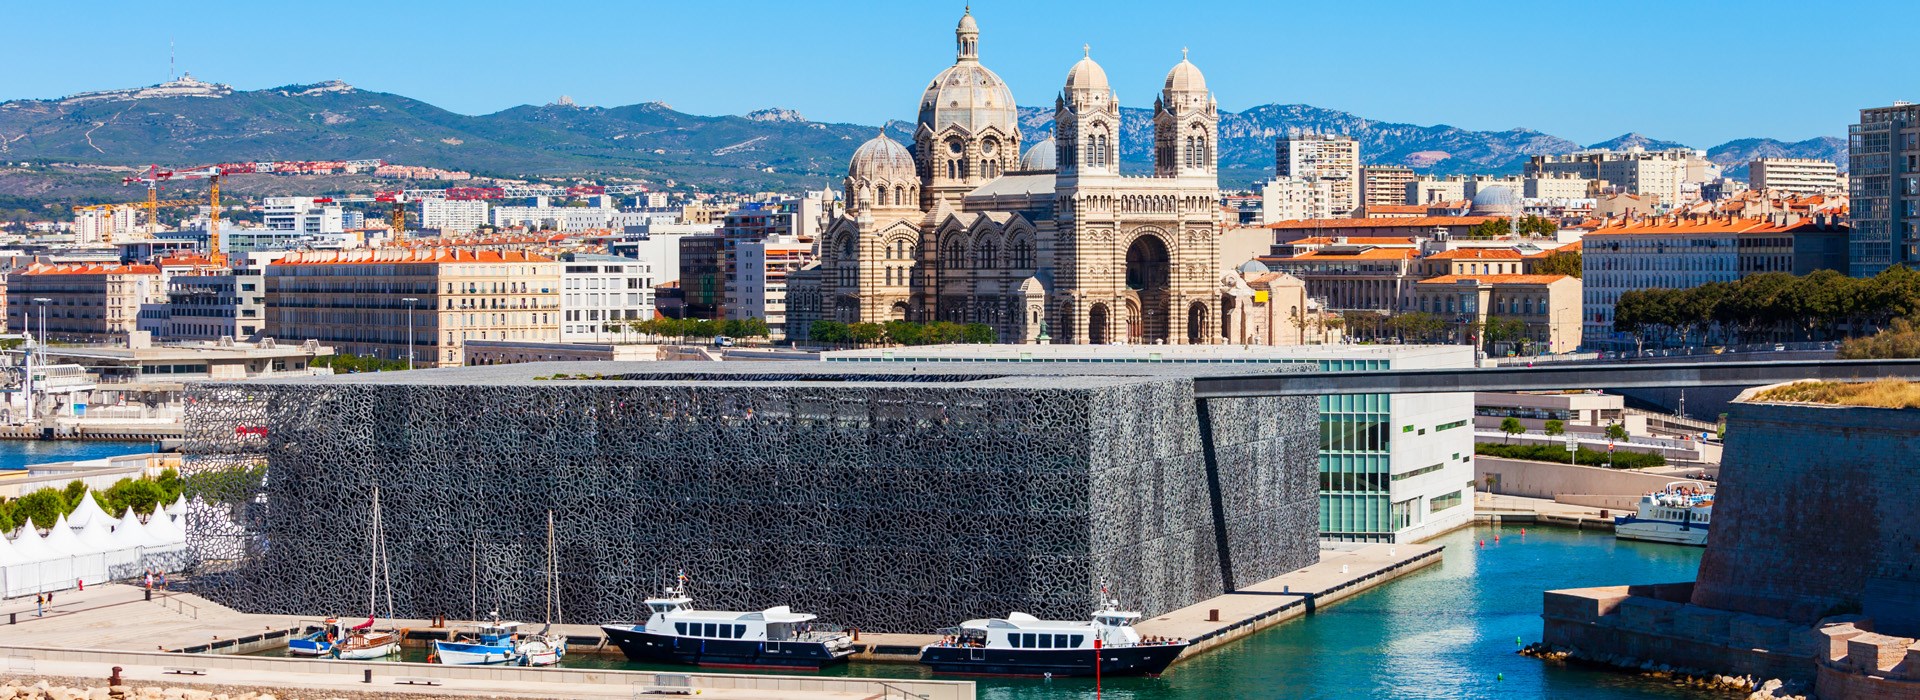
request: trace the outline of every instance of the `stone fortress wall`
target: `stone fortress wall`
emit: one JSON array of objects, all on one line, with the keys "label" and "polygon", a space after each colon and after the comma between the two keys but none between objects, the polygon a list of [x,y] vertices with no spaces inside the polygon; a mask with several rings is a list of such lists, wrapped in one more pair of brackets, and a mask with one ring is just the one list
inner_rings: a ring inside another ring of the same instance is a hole
[{"label": "stone fortress wall", "polygon": [[[547,513],[556,519],[560,615],[567,623],[629,620],[681,570],[700,608],[751,610],[783,605],[862,630],[924,632],[967,619],[1023,611],[1046,618],[1086,619],[1101,587],[1151,616],[1317,562],[1317,408],[1310,397],[1209,400],[1203,416],[1192,395],[1192,367],[910,365],[852,370],[824,365],[600,362],[535,364],[199,385],[189,391],[186,477],[200,485],[187,530],[201,564],[200,594],[248,612],[314,615],[365,614],[374,486],[379,488],[395,615],[465,617],[494,610],[512,618],[541,620],[546,611]],[[589,372],[595,379],[534,377]]]}]

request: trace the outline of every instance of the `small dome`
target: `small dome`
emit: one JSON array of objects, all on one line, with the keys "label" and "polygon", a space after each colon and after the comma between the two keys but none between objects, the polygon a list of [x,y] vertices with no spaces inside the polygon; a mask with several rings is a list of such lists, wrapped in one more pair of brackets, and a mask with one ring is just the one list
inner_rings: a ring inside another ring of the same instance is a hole
[{"label": "small dome", "polygon": [[854,179],[900,181],[909,181],[917,179],[916,169],[911,152],[904,146],[881,133],[858,148],[852,156],[849,166],[848,177]]},{"label": "small dome", "polygon": [[1022,154],[1019,161],[1019,170],[1026,171],[1049,171],[1056,170],[1056,142],[1052,137],[1048,137],[1036,143]]},{"label": "small dome", "polygon": [[1065,82],[1065,88],[1070,91],[1079,90],[1106,91],[1110,90],[1110,84],[1103,68],[1088,56],[1073,65]]},{"label": "small dome", "polygon": [[1206,92],[1206,85],[1204,77],[1197,67],[1183,57],[1183,60],[1172,68],[1165,79],[1164,89],[1168,92]]},{"label": "small dome", "polygon": [[967,33],[978,33],[979,29],[976,20],[970,15],[970,7],[964,13],[956,28],[956,32]]},{"label": "small dome", "polygon": [[1259,275],[1271,272],[1270,268],[1257,259],[1253,259],[1244,263],[1237,268],[1238,272],[1243,275]]},{"label": "small dome", "polygon": [[1511,217],[1517,209],[1517,199],[1511,187],[1495,185],[1478,189],[1472,200],[1470,214],[1477,216]]}]

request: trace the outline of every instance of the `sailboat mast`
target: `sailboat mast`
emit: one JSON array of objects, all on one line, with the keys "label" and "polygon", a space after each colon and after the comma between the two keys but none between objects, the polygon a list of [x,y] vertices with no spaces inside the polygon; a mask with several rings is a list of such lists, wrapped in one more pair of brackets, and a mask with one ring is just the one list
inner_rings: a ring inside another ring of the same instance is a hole
[{"label": "sailboat mast", "polygon": [[557,571],[557,564],[555,558],[555,542],[554,519],[553,511],[549,510],[547,514],[548,518],[548,538],[549,562],[546,591],[547,589],[547,597],[546,624],[551,625],[553,621],[554,599]]},{"label": "sailboat mast", "polygon": [[378,576],[378,565],[380,518],[379,487],[375,486],[373,492],[373,521],[370,536],[369,598],[369,616],[374,615],[376,610],[376,596]]}]

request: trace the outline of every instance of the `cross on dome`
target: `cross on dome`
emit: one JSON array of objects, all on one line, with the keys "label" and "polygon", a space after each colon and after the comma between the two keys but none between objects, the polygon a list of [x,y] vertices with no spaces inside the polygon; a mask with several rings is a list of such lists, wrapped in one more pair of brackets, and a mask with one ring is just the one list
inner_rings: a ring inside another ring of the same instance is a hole
[{"label": "cross on dome", "polygon": [[1083,57],[1090,58],[1090,44],[1083,43]]}]

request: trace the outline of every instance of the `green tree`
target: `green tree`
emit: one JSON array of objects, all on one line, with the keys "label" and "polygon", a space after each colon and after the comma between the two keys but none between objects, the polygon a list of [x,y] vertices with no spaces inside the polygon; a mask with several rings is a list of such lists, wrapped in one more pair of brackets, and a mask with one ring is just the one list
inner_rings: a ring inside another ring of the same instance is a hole
[{"label": "green tree", "polygon": [[864,322],[852,324],[849,328],[849,333],[854,344],[863,346],[875,344],[881,341],[885,334],[884,329],[877,323]]},{"label": "green tree", "polygon": [[1510,445],[1512,436],[1523,433],[1525,429],[1521,421],[1512,416],[1501,419],[1500,430],[1508,436],[1507,440]]},{"label": "green tree", "polygon": [[1565,275],[1577,278],[1581,278],[1583,259],[1581,251],[1577,250],[1555,252],[1542,259],[1536,266],[1537,274],[1554,275]]},{"label": "green tree", "polygon": [[770,338],[770,328],[764,319],[754,317],[742,320],[734,335],[744,338]]},{"label": "green tree", "polygon": [[1558,436],[1564,434],[1564,421],[1555,419],[1551,419],[1544,422],[1544,431],[1547,436]]},{"label": "green tree", "polygon": [[970,344],[993,344],[998,340],[997,334],[990,325],[979,323],[973,323],[965,325],[962,331],[962,342]]},{"label": "green tree", "polygon": [[835,321],[822,320],[811,323],[810,340],[818,343],[835,345],[849,343],[852,339],[850,330],[847,324]]},{"label": "green tree", "polygon": [[1622,424],[1618,423],[1610,423],[1605,430],[1605,434],[1609,439],[1618,441],[1627,439],[1628,435],[1626,430]]},{"label": "green tree", "polygon": [[58,518],[66,513],[69,507],[59,490],[51,489],[41,489],[26,494],[15,500],[15,509],[16,517],[24,521],[30,521],[34,527],[45,529],[53,527]]}]

